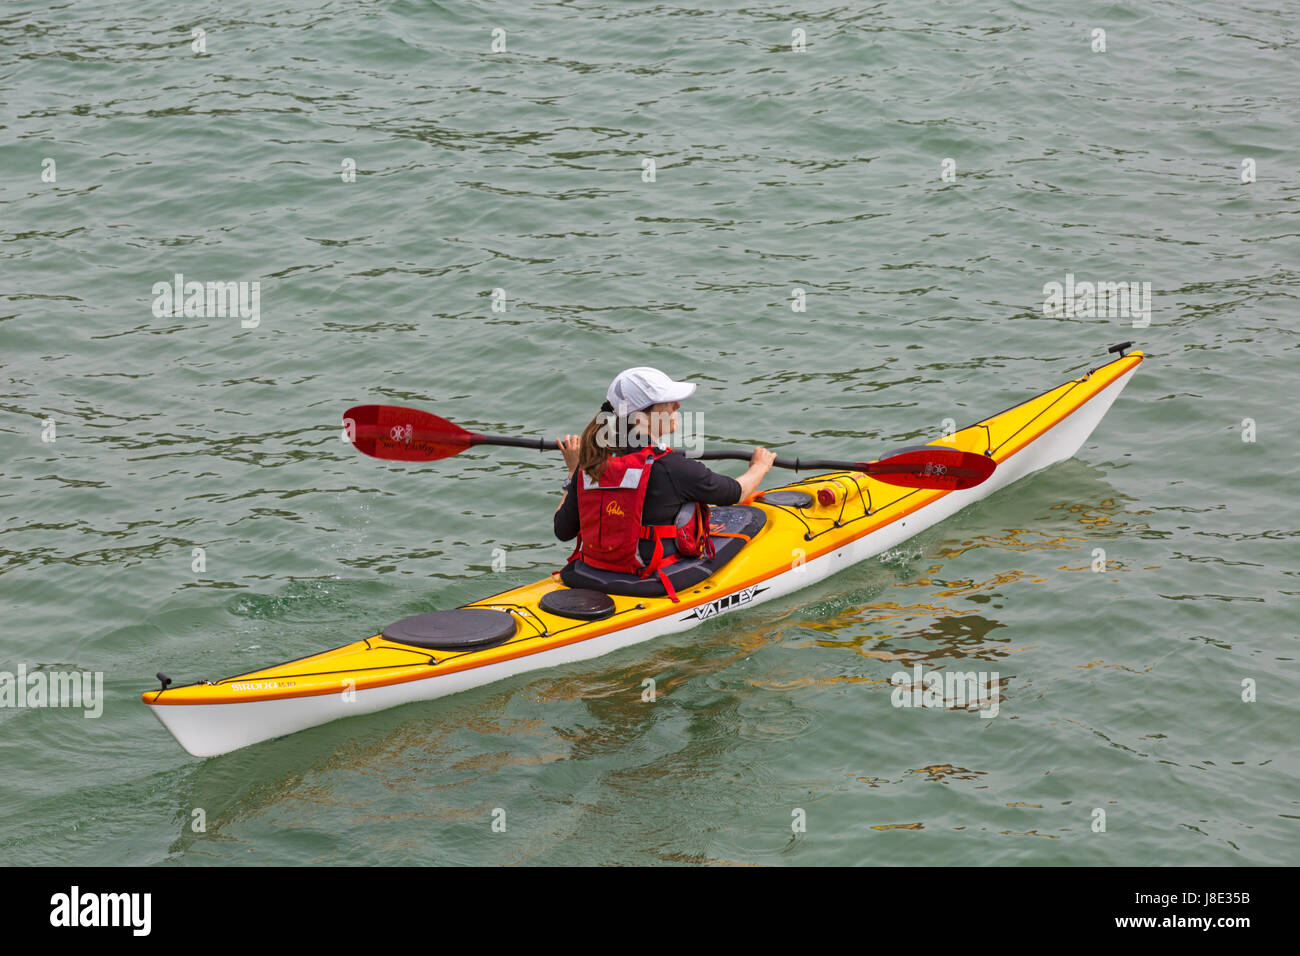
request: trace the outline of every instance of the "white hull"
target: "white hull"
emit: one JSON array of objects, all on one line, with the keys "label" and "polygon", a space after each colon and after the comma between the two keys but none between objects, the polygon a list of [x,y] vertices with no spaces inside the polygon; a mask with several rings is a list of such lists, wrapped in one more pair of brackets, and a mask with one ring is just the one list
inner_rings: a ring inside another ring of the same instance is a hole
[{"label": "white hull", "polygon": [[[532,671],[594,658],[666,634],[689,629],[700,622],[696,608],[583,641],[459,672],[357,691],[350,702],[339,693],[242,703],[154,705],[150,709],[190,754],[200,757],[213,756],[343,718],[379,711],[407,703],[434,699]],[[779,574],[754,587],[734,591],[740,598],[717,609],[717,613],[773,600],[820,581],[849,566],[883,552],[1029,474],[1073,456],[1084,443],[1137,369],[1133,368],[1052,428],[1002,463],[987,481],[971,489],[950,492],[917,512],[804,564],[801,569]]]}]

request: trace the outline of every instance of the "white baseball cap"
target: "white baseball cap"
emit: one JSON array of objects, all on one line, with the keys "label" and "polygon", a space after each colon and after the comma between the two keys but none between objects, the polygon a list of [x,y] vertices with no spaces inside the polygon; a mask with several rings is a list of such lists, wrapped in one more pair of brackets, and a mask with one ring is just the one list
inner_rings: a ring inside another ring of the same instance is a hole
[{"label": "white baseball cap", "polygon": [[614,408],[614,413],[621,418],[639,410],[661,403],[683,401],[694,393],[697,387],[695,383],[676,382],[660,370],[649,367],[634,367],[623,371],[614,379],[607,391],[607,399]]}]

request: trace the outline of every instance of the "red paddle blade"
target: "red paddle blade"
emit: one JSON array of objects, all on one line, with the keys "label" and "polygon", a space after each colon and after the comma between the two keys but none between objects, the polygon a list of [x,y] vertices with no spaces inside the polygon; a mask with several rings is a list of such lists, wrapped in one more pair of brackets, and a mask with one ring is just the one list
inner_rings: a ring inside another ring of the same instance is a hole
[{"label": "red paddle blade", "polygon": [[957,490],[973,487],[985,481],[995,470],[996,464],[991,458],[979,454],[934,446],[919,446],[905,449],[880,461],[860,464],[860,469],[883,482],[905,487],[930,489]]},{"label": "red paddle blade", "polygon": [[386,460],[407,461],[434,461],[455,455],[476,443],[480,436],[428,412],[410,408],[382,405],[363,405],[350,408],[344,415],[344,427],[351,430],[355,447],[365,454]]}]

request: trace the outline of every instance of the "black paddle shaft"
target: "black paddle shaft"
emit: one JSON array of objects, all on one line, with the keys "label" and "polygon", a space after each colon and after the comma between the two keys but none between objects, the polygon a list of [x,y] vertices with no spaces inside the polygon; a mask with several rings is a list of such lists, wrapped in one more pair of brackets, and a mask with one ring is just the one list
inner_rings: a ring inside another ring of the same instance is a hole
[{"label": "black paddle shaft", "polygon": [[[773,463],[774,467],[796,470],[811,470],[848,471],[861,470],[863,463],[859,462],[827,459],[795,459],[777,457]],[[727,460],[750,461],[752,457],[752,452],[734,451],[706,451],[697,456],[687,455],[698,460]]]},{"label": "black paddle shaft", "polygon": [[467,445],[472,446],[482,444],[536,449],[542,451],[555,451],[559,450],[555,439],[513,437],[470,433]]},{"label": "black paddle shaft", "polygon": [[[935,474],[932,464],[925,462],[910,462],[890,460],[868,462],[825,459],[778,458],[773,463],[774,467],[797,470],[856,471],[875,476],[902,475],[929,476]],[[983,480],[988,474],[969,468],[948,465],[941,470],[950,478]],[[747,461],[751,460],[751,453],[740,451],[702,452],[697,458],[705,460],[720,460],[725,459]],[[923,450],[920,448],[900,449],[898,454]]]},{"label": "black paddle shaft", "polygon": [[[773,463],[774,467],[796,470],[816,469],[834,471],[845,471],[860,470],[861,462],[824,459],[778,458]],[[525,438],[472,433],[469,445],[486,444],[537,449],[543,451],[558,449],[554,439]],[[697,460],[727,460],[750,461],[753,452],[735,451],[707,451],[697,455],[686,455]],[[910,467],[899,471],[911,471]]]}]

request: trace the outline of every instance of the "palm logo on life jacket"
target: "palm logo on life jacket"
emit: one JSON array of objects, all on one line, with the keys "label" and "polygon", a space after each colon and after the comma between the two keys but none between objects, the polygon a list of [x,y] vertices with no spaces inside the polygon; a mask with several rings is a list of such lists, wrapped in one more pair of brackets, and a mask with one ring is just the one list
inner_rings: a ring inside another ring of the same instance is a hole
[{"label": "palm logo on life jacket", "polygon": [[[575,549],[569,560],[579,559],[595,568],[647,577],[655,573],[660,579],[668,596],[676,603],[679,599],[663,569],[683,557],[714,556],[714,548],[709,536],[708,507],[697,502],[683,524],[680,513],[676,525],[642,525],[642,516],[651,466],[659,458],[672,450],[649,446],[624,455],[609,458],[597,482],[581,471],[576,486],[580,528]],[[638,548],[641,539],[654,539],[654,551],[648,564],[642,561]],[[673,540],[677,553],[664,554],[663,539]]]}]

